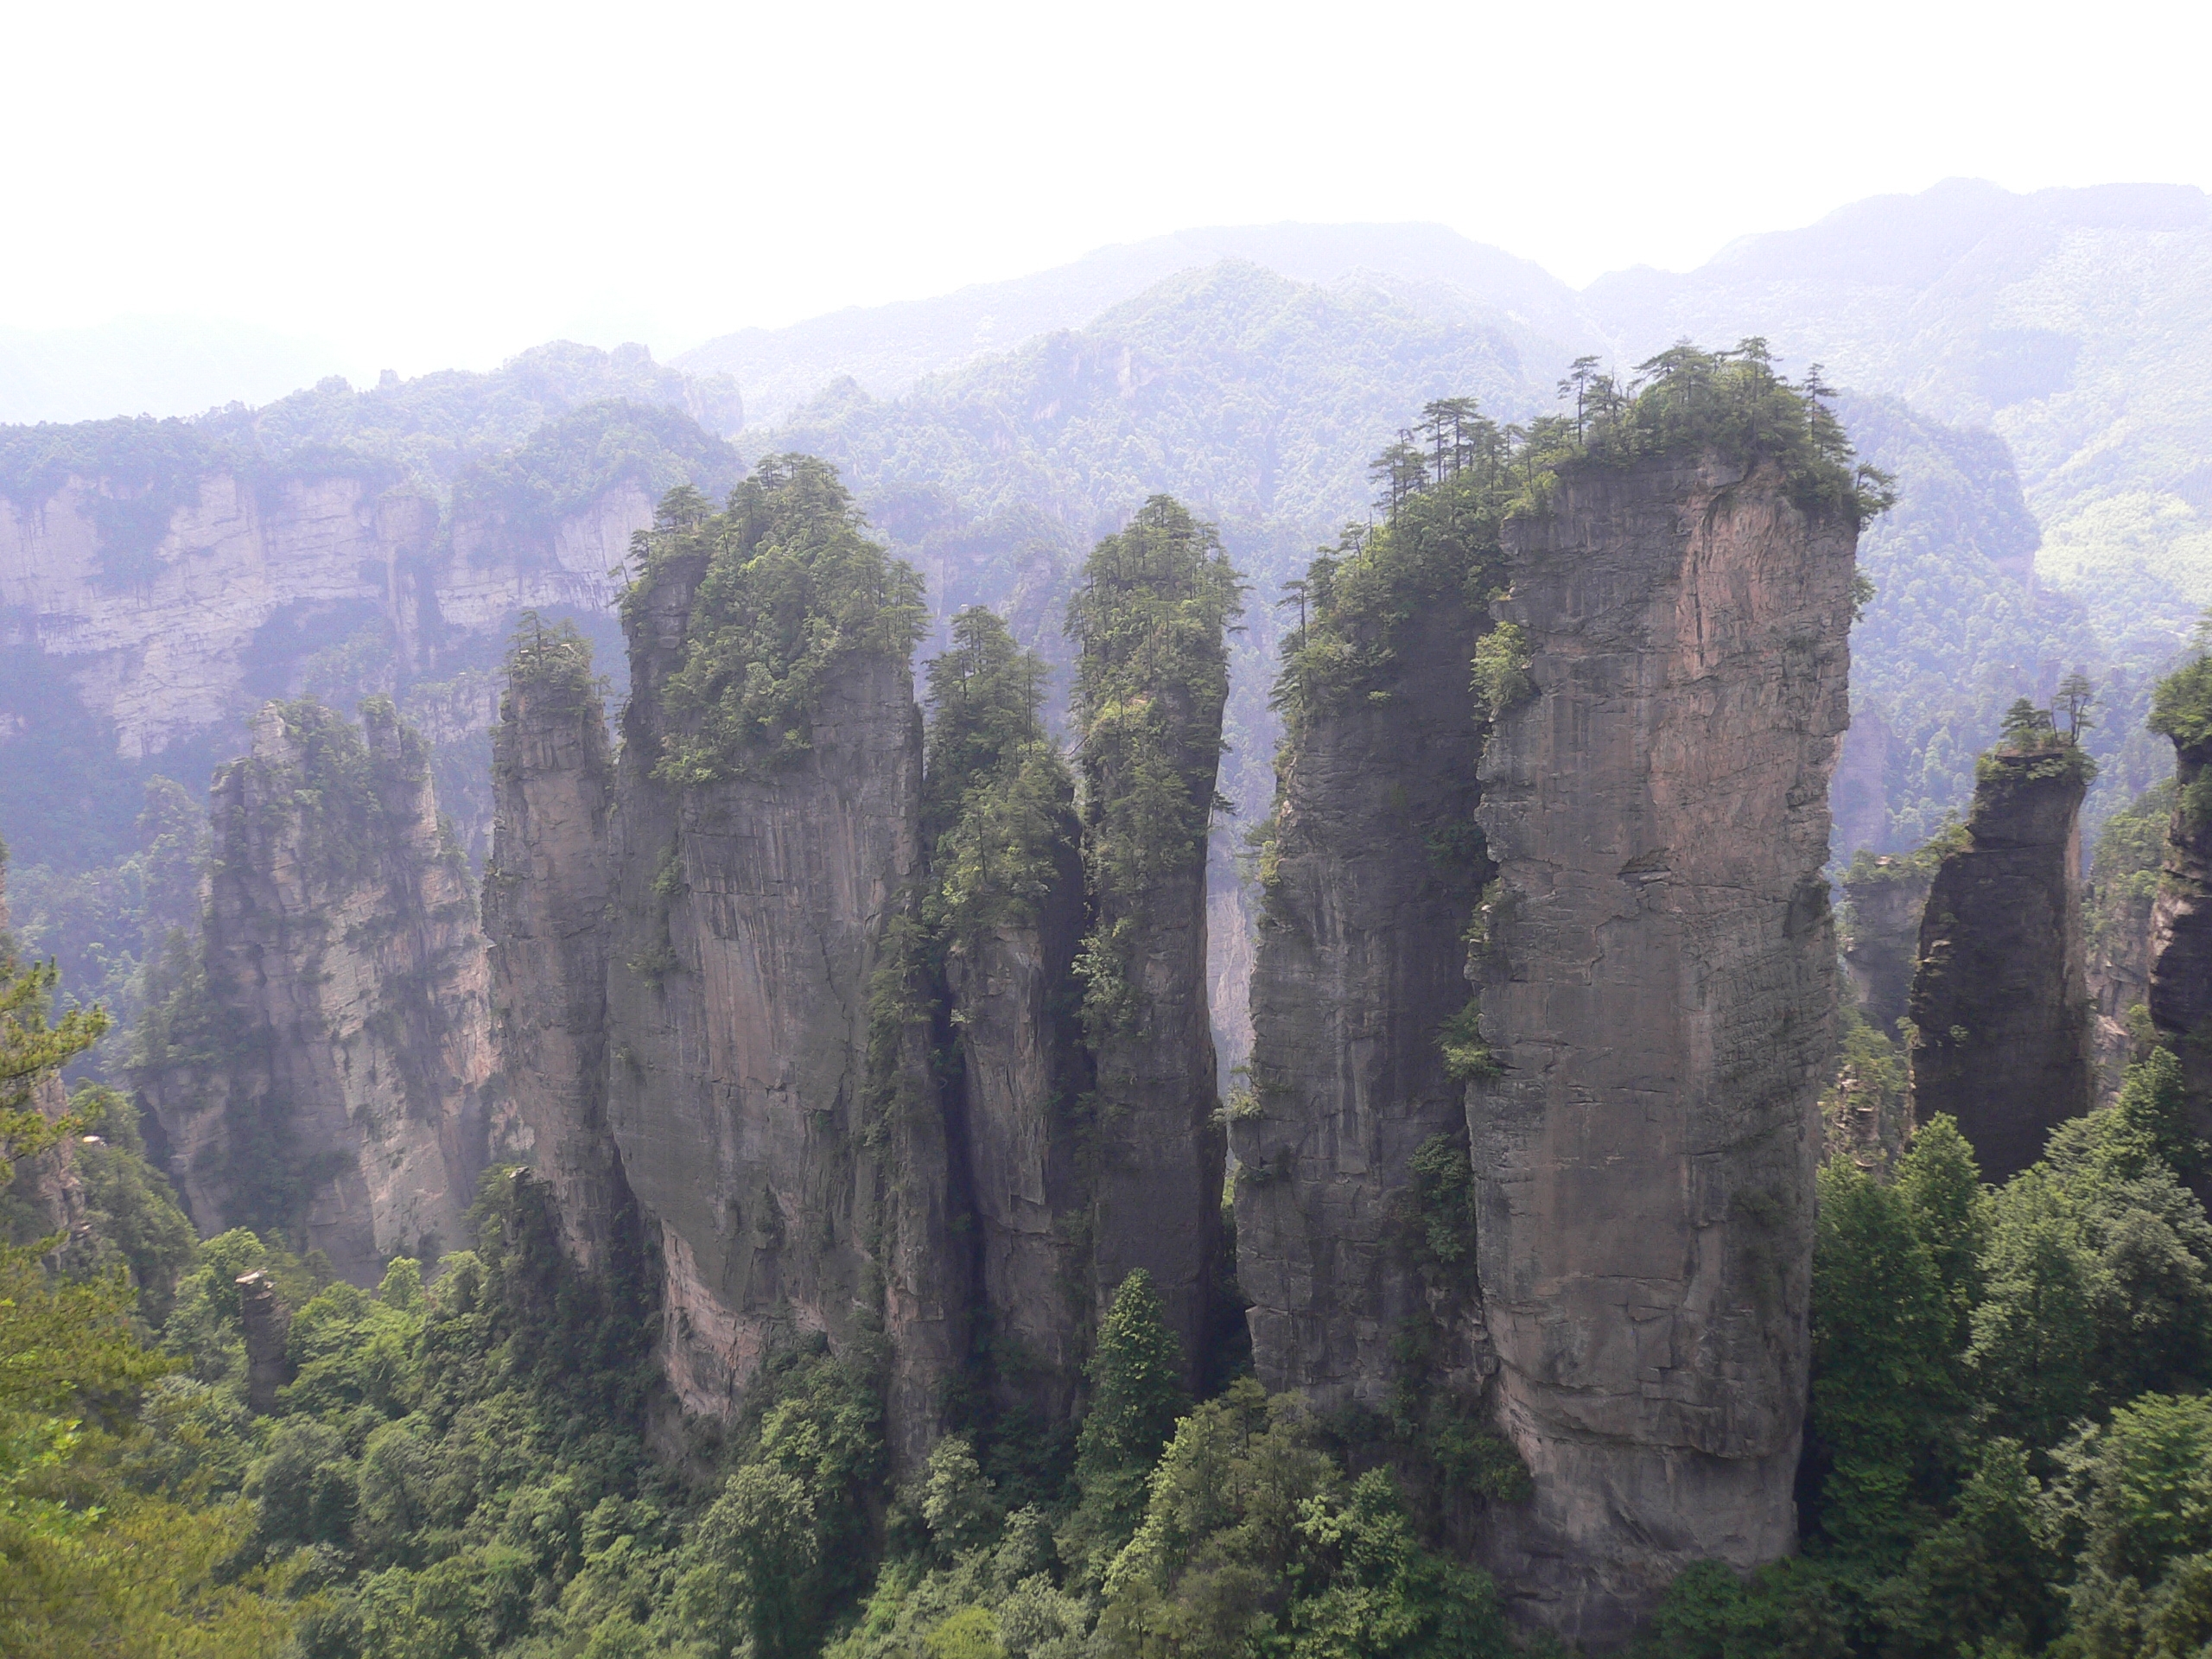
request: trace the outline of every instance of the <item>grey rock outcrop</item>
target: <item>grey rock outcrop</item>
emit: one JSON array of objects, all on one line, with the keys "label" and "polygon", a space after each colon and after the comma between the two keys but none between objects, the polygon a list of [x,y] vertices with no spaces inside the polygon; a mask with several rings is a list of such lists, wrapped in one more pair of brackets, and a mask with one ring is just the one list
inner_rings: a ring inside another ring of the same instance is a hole
[{"label": "grey rock outcrop", "polygon": [[1999,1183],[2037,1160],[2050,1128],[2089,1109],[2092,1099],[2091,1015],[2086,981],[2082,912],[2078,817],[2088,777],[2085,755],[2056,738],[2048,747],[1984,755],[1964,839],[1946,850],[1925,906],[1911,998],[1910,1089],[1915,1120],[1948,1112],[1974,1147],[1985,1179]]},{"label": "grey rock outcrop", "polygon": [[606,1014],[609,885],[607,836],[614,779],[613,761],[587,643],[557,632],[518,653],[493,731],[494,839],[483,884],[485,929],[489,943],[493,1042],[514,1116],[516,1142],[549,1186],[565,1249],[587,1270],[601,1265],[629,1198],[607,1116]]},{"label": "grey rock outcrop", "polygon": [[1816,1103],[1833,1062],[1836,956],[1825,887],[1830,778],[1845,726],[1855,528],[1847,510],[1808,517],[1778,475],[1711,457],[1565,470],[1544,512],[1507,526],[1512,594],[1497,613],[1525,630],[1534,696],[1501,714],[1483,766],[1480,823],[1502,882],[1473,973],[1494,1074],[1471,1084],[1467,1101],[1484,1314],[1499,1359],[1498,1421],[1534,1475],[1534,1502],[1501,1516],[1484,1549],[1519,1613],[1593,1647],[1623,1641],[1680,1569],[1702,1558],[1747,1567],[1791,1553],[1797,1539],[1792,1491],[1807,1389],[1813,1179],[1821,1136]]},{"label": "grey rock outcrop", "polygon": [[632,682],[612,828],[613,930],[608,948],[609,1119],[630,1188],[657,1226],[664,1271],[665,1368],[687,1408],[729,1412],[774,1343],[801,1332],[823,1332],[839,1347],[880,1328],[893,1356],[888,1415],[896,1456],[909,1462],[934,1436],[941,1384],[965,1352],[968,1287],[951,1232],[951,1159],[933,1074],[899,1032],[889,1077],[870,1077],[871,1002],[889,931],[918,874],[921,725],[904,655],[859,651],[842,658],[821,684],[802,753],[764,774],[677,787],[653,775],[673,721],[664,688],[683,661],[693,604],[707,567],[704,556],[665,559],[630,619]]},{"label": "grey rock outcrop", "polygon": [[249,1407],[257,1414],[267,1414],[275,1408],[279,1390],[293,1378],[287,1350],[291,1314],[283,1303],[275,1285],[264,1272],[256,1271],[237,1278],[236,1283],[247,1364],[247,1395]]},{"label": "grey rock outcrop", "polygon": [[1087,1208],[1079,1105],[1090,1084],[1077,1016],[1079,993],[1071,969],[1086,918],[1072,806],[1064,815],[1053,878],[1031,922],[1005,921],[950,946],[944,972],[961,1063],[960,1126],[966,1149],[966,1190],[978,1236],[978,1291],[1001,1396],[1050,1424],[1068,1421],[1089,1344],[1090,1304],[1080,1225]]},{"label": "grey rock outcrop", "polygon": [[1843,963],[1862,1015],[1885,1036],[1896,1036],[1898,1020],[1907,1014],[1918,951],[1922,919],[1941,849],[1934,847],[1909,855],[1869,855],[1853,861],[1841,881],[1847,905]]},{"label": "grey rock outcrop", "polygon": [[200,1041],[168,1049],[133,1078],[172,1148],[173,1173],[203,1232],[243,1224],[276,1229],[327,1253],[341,1277],[373,1285],[390,1255],[460,1247],[476,1180],[507,1139],[489,1039],[488,964],[467,861],[442,829],[423,746],[383,701],[364,705],[364,732],[313,704],[269,705],[254,721],[252,753],[219,772],[210,797],[214,852],[202,938],[206,1004],[193,1016]]},{"label": "grey rock outcrop", "polygon": [[2212,736],[2176,735],[2177,792],[2163,869],[2151,913],[2147,1007],[2153,1027],[2179,1057],[2197,1134],[2212,1134],[2212,818],[2204,810],[2206,766],[2212,762]]},{"label": "grey rock outcrop", "polygon": [[[1324,1409],[1383,1406],[1402,1368],[1394,1353],[1410,1322],[1436,1315],[1447,1339],[1442,1370],[1471,1383],[1488,1359],[1477,1306],[1435,1306],[1408,1249],[1411,1160],[1438,1138],[1465,1147],[1465,1085],[1447,1067],[1440,1034],[1468,1002],[1465,931],[1491,868],[1473,832],[1478,765],[1486,728],[1470,690],[1468,661],[1484,626],[1457,592],[1428,593],[1394,637],[1387,703],[1367,698],[1315,716],[1280,759],[1279,806],[1252,988],[1251,1096],[1230,1125],[1239,1171],[1236,1192],[1239,1284],[1249,1303],[1255,1370],[1269,1389],[1299,1388]],[[1438,831],[1456,827],[1475,848],[1459,850]]]}]

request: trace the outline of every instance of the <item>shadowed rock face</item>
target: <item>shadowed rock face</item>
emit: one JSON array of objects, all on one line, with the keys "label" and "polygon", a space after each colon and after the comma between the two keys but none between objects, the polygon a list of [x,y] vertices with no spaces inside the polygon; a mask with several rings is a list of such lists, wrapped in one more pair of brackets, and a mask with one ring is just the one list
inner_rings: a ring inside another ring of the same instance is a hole
[{"label": "shadowed rock face", "polygon": [[[1178,867],[1127,886],[1107,882],[1096,894],[1096,937],[1117,942],[1127,985],[1126,1013],[1114,1031],[1093,1033],[1090,1047],[1095,1075],[1090,1218],[1092,1307],[1103,1311],[1130,1272],[1149,1272],[1185,1359],[1187,1383],[1197,1383],[1214,1339],[1212,1292],[1222,1249],[1221,1200],[1227,1137],[1217,1122],[1217,1062],[1206,996],[1207,935],[1205,850],[1203,838],[1194,840]],[[1184,781],[1194,799],[1211,800],[1220,742],[1222,702],[1217,696],[1205,707],[1177,708],[1169,721],[1182,746]],[[1087,810],[1127,783],[1093,770],[1086,779]]]},{"label": "shadowed rock face", "polygon": [[241,1224],[295,1227],[351,1281],[373,1285],[390,1255],[455,1248],[469,1236],[465,1217],[478,1178],[507,1140],[489,1042],[488,964],[466,861],[442,835],[423,746],[382,702],[364,705],[365,753],[346,758],[341,721],[315,710],[325,725],[294,724],[273,704],[255,719],[251,754],[219,772],[210,798],[214,855],[203,930],[210,1020],[222,1051],[214,1060],[137,1079],[175,1154],[175,1173],[203,1232]]},{"label": "shadowed rock face", "polygon": [[1077,1015],[1079,992],[1071,971],[1085,920],[1073,810],[1066,814],[1053,886],[1030,924],[1002,923],[951,947],[944,968],[961,1062],[960,1126],[966,1149],[966,1187],[976,1223],[979,1290],[1002,1397],[1055,1424],[1069,1419],[1089,1342],[1090,1307],[1079,1226],[1086,1205],[1077,1106],[1090,1083]]},{"label": "shadowed rock face", "polygon": [[1842,954],[1846,969],[1863,1016],[1885,1036],[1895,1036],[1897,1021],[1907,1014],[1916,960],[1922,918],[1933,876],[1932,861],[1923,856],[1883,856],[1853,870],[1842,883],[1850,913],[1849,938]]},{"label": "shadowed rock face", "polygon": [[[2203,816],[2201,798],[2192,811],[2192,797],[2204,794],[2201,781],[2212,758],[2212,740],[2190,742],[2176,739],[2177,801],[2168,837],[2165,861],[2151,916],[2147,1006],[2153,1024],[2180,1059],[2198,1135],[2212,1134],[2212,819]],[[2199,1179],[2199,1197],[2212,1197],[2206,1180]]]},{"label": "shadowed rock face", "polygon": [[847,656],[823,683],[806,752],[766,774],[676,789],[651,776],[665,732],[663,688],[681,661],[702,559],[664,563],[631,632],[632,681],[611,835],[613,933],[608,950],[608,1116],[631,1190],[657,1225],[664,1267],[664,1363],[677,1395],[690,1409],[726,1413],[779,1337],[822,1331],[840,1345],[880,1325],[894,1357],[887,1419],[902,1459],[933,1439],[939,1385],[964,1351],[967,1287],[950,1227],[953,1186],[944,1112],[925,1056],[899,1034],[899,1089],[870,1099],[870,995],[893,912],[917,872],[922,731],[906,662],[868,652]]},{"label": "shadowed rock face", "polygon": [[[1362,700],[1344,712],[1319,715],[1282,760],[1274,875],[1268,888],[1253,984],[1252,1108],[1230,1125],[1240,1173],[1236,1189],[1238,1281],[1249,1302],[1255,1370],[1268,1389],[1300,1388],[1325,1409],[1384,1404],[1400,1369],[1392,1351],[1410,1321],[1432,1311],[1408,1249],[1409,1164],[1436,1137],[1465,1144],[1465,1086],[1447,1071],[1439,1032],[1467,1002],[1465,931],[1490,865],[1459,843],[1472,840],[1483,724],[1476,715],[1467,667],[1481,625],[1455,593],[1410,619],[1392,642],[1397,670],[1387,706]],[[1475,1372],[1483,1352],[1478,1309],[1444,1308],[1448,1371]]]},{"label": "shadowed rock face", "polygon": [[1834,940],[1826,899],[1829,781],[1847,717],[1847,644],[1855,533],[1848,517],[1807,519],[1772,474],[1708,460],[1577,468],[1561,478],[1545,514],[1508,525],[1512,597],[1497,609],[1527,632],[1534,696],[1501,715],[1483,766],[1480,822],[1502,880],[1474,975],[1496,1075],[1473,1083],[1466,1097],[1484,1310],[1499,1360],[1499,1421],[1534,1474],[1534,1502],[1502,1519],[1485,1551],[1521,1614],[1593,1646],[1620,1642],[1681,1568],[1706,1557],[1747,1567],[1790,1553],[1797,1536],[1792,1495],[1809,1363],[1808,1318],[1818,1098],[1834,1056]]},{"label": "shadowed rock face", "polygon": [[490,942],[493,1037],[518,1126],[518,1139],[552,1192],[554,1213],[570,1256],[588,1269],[601,1266],[627,1198],[606,1112],[607,840],[614,769],[602,712],[587,667],[581,676],[512,676],[493,734],[494,840],[484,884],[485,929]]},{"label": "shadowed rock face", "polygon": [[2089,1109],[2092,1097],[2091,1027],[2081,918],[2078,814],[2087,785],[2087,770],[2071,763],[2072,749],[2056,748],[1984,757],[1963,843],[1945,854],[1924,911],[1911,1002],[1910,1084],[1916,1121],[1949,1112],[1975,1149],[1984,1179],[1999,1183],[2036,1160],[2052,1127]]}]

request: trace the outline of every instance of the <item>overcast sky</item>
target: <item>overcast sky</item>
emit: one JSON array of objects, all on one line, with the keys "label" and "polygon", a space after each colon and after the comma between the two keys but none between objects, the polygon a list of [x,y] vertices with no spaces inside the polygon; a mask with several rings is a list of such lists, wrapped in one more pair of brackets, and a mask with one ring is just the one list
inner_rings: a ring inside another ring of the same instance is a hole
[{"label": "overcast sky", "polygon": [[1752,4],[114,4],[1,0],[5,227],[0,237],[0,326],[44,329],[152,312],[238,319],[334,340],[360,369],[484,365],[547,337],[645,340],[664,357],[719,333],[1038,270],[1103,245],[1195,226],[1282,221],[1433,220],[1533,258],[1575,284],[1630,263],[1688,269],[1739,234],[1807,223],[1847,200],[1972,175],[2018,189],[2125,180],[2212,184],[2212,137],[2199,86],[2209,30],[2194,6],[1903,3]]}]

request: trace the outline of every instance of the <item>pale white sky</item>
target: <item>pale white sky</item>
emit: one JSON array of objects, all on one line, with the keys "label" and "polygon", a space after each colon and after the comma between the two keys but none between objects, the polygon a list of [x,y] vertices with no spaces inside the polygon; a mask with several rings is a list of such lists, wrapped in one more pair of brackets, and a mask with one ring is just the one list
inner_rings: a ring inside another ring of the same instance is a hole
[{"label": "pale white sky", "polygon": [[1574,283],[1633,262],[1688,269],[1738,234],[1806,223],[1849,200],[1971,175],[2017,188],[2122,181],[2212,184],[2212,124],[2203,119],[2204,13],[2192,5],[1898,3],[1353,3],[785,4],[199,4],[0,0],[0,326],[42,329],[156,311],[234,318],[333,340],[362,369],[486,365],[543,338],[643,339],[664,357],[719,332],[1023,274],[1103,245],[1197,225],[1430,219],[1535,259]]}]

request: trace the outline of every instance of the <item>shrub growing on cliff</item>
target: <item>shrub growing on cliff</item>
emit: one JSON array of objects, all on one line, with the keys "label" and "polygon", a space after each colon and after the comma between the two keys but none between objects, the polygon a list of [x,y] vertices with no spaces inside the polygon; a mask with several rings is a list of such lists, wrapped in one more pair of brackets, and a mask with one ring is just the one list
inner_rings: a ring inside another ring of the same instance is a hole
[{"label": "shrub growing on cliff", "polygon": [[1072,700],[1084,788],[1084,858],[1088,879],[1105,915],[1087,940],[1078,969],[1088,982],[1084,1016],[1095,1039],[1121,1028],[1128,1013],[1128,912],[1155,885],[1199,868],[1214,806],[1220,747],[1220,713],[1229,690],[1224,631],[1241,604],[1243,587],[1215,532],[1169,498],[1154,496],[1121,533],[1101,540],[1084,567],[1082,585],[1069,603],[1068,630],[1080,647]]},{"label": "shrub growing on cliff", "polygon": [[808,455],[765,457],[716,515],[693,490],[671,490],[645,543],[642,570],[622,600],[626,622],[634,632],[648,599],[678,560],[704,563],[689,613],[683,658],[663,691],[671,724],[654,775],[671,785],[692,785],[768,772],[810,748],[811,720],[830,675],[855,655],[874,654],[903,664],[925,626],[921,577],[866,535],[862,517],[830,464]]},{"label": "shrub growing on cliff", "polygon": [[999,920],[1028,919],[1048,893],[1074,845],[1073,779],[1044,730],[1039,709],[1046,667],[1035,653],[1020,649],[998,616],[974,607],[953,619],[950,648],[926,665],[931,711],[925,768],[923,833],[932,855],[926,919],[950,944]]}]

